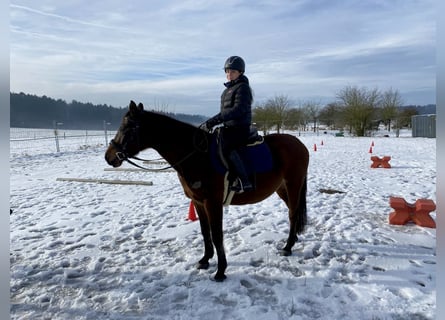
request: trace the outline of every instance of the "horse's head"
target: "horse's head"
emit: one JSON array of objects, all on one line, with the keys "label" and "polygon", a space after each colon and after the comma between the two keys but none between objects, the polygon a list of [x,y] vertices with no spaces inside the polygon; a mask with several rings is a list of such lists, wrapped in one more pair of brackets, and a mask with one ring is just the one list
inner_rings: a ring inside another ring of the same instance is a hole
[{"label": "horse's head", "polygon": [[120,126],[115,136],[111,141],[105,153],[105,159],[110,166],[119,167],[122,163],[126,159],[134,156],[142,150],[142,146],[140,143],[141,127],[140,129],[141,117],[143,113],[143,104],[139,102],[138,106],[134,101],[131,101],[127,112],[124,116]]}]

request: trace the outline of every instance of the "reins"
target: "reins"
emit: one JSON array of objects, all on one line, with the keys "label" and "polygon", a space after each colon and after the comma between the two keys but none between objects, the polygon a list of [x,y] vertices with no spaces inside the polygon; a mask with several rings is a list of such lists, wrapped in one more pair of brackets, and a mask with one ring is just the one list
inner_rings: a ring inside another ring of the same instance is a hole
[{"label": "reins", "polygon": [[149,162],[157,161],[163,158],[156,159],[152,159],[152,160],[140,158],[136,156],[130,156],[125,152],[123,147],[115,142],[113,138],[110,142],[110,145],[117,149],[116,156],[119,160],[128,162],[130,164],[138,168],[148,171],[161,171],[169,169],[174,167],[182,162],[187,158],[191,156],[194,152],[194,151],[188,155],[183,159],[174,165],[170,165],[165,167],[156,169],[152,168],[149,168],[142,166],[131,160],[132,159],[140,161]]},{"label": "reins", "polygon": [[118,155],[118,153],[117,152],[117,156],[120,160],[125,161],[134,166],[141,169],[148,171],[161,171],[173,168],[173,166],[168,166],[161,168],[150,168],[144,167],[138,164],[131,160],[130,159],[130,158],[133,159],[146,162],[155,161],[153,160],[147,160],[143,159],[133,156],[134,157],[123,156],[123,157]]},{"label": "reins", "polygon": [[114,139],[111,140],[110,143],[116,150],[117,148],[116,156],[119,160],[128,162],[130,164],[138,168],[148,171],[162,171],[173,168],[174,169],[188,159],[193,155],[198,152],[206,152],[208,149],[208,143],[206,135],[204,135],[205,145],[205,149],[200,149],[200,145],[199,147],[196,140],[197,133],[202,131],[198,128],[193,137],[193,141],[194,149],[180,160],[174,164],[161,168],[149,168],[142,166],[131,160],[132,159],[140,161],[148,162],[157,161],[161,160],[162,158],[155,159],[149,160],[140,158],[136,156],[130,156],[125,152],[124,147],[114,141]]}]

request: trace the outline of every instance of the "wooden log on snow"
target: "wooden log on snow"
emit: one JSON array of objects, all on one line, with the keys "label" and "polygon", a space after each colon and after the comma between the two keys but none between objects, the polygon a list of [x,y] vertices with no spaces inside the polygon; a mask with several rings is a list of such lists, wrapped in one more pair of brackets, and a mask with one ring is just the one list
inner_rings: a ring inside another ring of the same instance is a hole
[{"label": "wooden log on snow", "polygon": [[154,168],[138,169],[140,168],[104,168],[104,171],[110,171],[129,172],[172,172],[175,170],[171,169],[166,169],[162,170]]},{"label": "wooden log on snow", "polygon": [[133,185],[143,185],[150,186],[154,184],[150,181],[143,181],[123,180],[114,180],[98,179],[78,178],[57,178],[56,181],[80,182],[89,183],[110,184],[114,184]]},{"label": "wooden log on snow", "polygon": [[113,171],[130,172],[143,172],[147,170],[136,168],[104,168],[104,171]]}]

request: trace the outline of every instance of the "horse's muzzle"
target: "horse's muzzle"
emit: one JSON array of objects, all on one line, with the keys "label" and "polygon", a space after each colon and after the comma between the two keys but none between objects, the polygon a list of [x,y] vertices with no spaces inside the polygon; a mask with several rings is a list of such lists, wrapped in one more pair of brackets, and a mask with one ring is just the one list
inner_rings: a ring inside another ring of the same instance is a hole
[{"label": "horse's muzzle", "polygon": [[110,146],[107,150],[105,154],[105,159],[108,164],[114,167],[118,167],[122,165],[123,159],[117,154],[121,153],[115,150]]}]

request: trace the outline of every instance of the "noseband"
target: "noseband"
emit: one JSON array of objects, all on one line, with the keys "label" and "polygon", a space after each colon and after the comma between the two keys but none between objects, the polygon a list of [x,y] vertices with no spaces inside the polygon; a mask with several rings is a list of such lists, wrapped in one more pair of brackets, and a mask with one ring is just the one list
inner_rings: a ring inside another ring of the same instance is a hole
[{"label": "noseband", "polygon": [[126,161],[130,158],[131,158],[138,160],[143,160],[133,156],[131,157],[128,154],[125,150],[125,148],[120,144],[116,143],[114,139],[112,139],[109,144],[118,151],[115,152],[116,157],[120,160],[122,161]]}]

